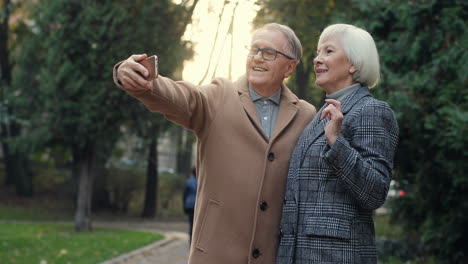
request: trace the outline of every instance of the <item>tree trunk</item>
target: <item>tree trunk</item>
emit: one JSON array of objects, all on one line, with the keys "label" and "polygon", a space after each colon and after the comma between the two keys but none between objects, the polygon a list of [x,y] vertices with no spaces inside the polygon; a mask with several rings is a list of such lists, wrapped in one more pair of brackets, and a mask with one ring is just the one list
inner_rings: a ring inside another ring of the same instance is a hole
[{"label": "tree trunk", "polygon": [[30,167],[30,163],[28,157],[20,152],[18,152],[13,155],[12,159],[14,163],[13,164],[15,175],[14,174],[15,180],[16,193],[18,196],[29,197],[33,197],[33,174]]},{"label": "tree trunk", "polygon": [[5,104],[5,93],[6,87],[11,87],[11,67],[9,61],[8,42],[9,20],[11,4],[9,0],[4,1],[4,3],[2,12],[4,15],[0,25],[0,68],[1,72],[0,77],[0,124],[0,134],[5,164],[5,185],[13,185],[15,182],[15,166],[16,162],[14,157],[11,153],[11,149],[7,141],[10,137],[11,132],[10,125],[5,121],[12,110]]},{"label": "tree trunk", "polygon": [[94,174],[94,152],[95,152],[93,144],[87,144],[84,148],[80,147],[75,147],[73,153],[73,160],[75,173],[79,176],[79,181],[77,201],[77,205],[75,215],[75,231],[91,231],[92,229],[91,211],[92,191],[93,182]]},{"label": "tree trunk", "polygon": [[[9,21],[11,6],[10,0],[4,0],[4,10],[2,10],[2,20],[0,26],[0,60],[1,80],[6,82],[7,86],[11,84],[11,65],[9,64],[8,41]],[[3,103],[3,85],[0,94]]]},{"label": "tree trunk", "polygon": [[[5,0],[1,12],[3,15],[0,24],[0,78],[0,139],[3,151],[5,166],[5,185],[16,185],[16,193],[20,196],[32,196],[33,192],[32,172],[30,169],[29,159],[23,150],[11,145],[9,141],[20,135],[21,127],[12,117],[14,113],[12,106],[7,103],[5,99],[7,89],[11,89],[12,77],[8,46],[9,19],[11,12],[12,5],[10,0]],[[10,121],[5,121],[10,118]]]},{"label": "tree trunk", "polygon": [[2,140],[7,138],[7,137],[4,132],[6,128],[6,126],[2,124],[1,131],[2,145],[5,167],[4,165],[5,175],[5,182],[4,180],[5,185],[12,185],[15,183],[15,179],[14,175],[16,174],[14,168],[16,167],[12,165],[15,163],[15,159],[11,154],[9,144]]},{"label": "tree trunk", "polygon": [[297,67],[296,73],[296,77],[297,95],[300,99],[307,100],[307,95],[308,85],[310,73],[307,69],[304,68],[304,63],[300,63]]},{"label": "tree trunk", "polygon": [[157,133],[156,136],[152,137],[151,141],[149,145],[149,150],[147,164],[147,170],[146,185],[144,207],[141,216],[147,218],[152,218],[156,216],[157,210],[157,200],[158,178],[158,171],[157,173],[158,166],[157,143],[159,133]]},{"label": "tree trunk", "polygon": [[179,136],[177,140],[177,165],[176,163],[177,168],[176,172],[180,175],[186,176],[190,174],[191,170],[192,152],[193,154],[192,148],[195,141],[195,136],[189,131],[181,127],[180,130]]}]

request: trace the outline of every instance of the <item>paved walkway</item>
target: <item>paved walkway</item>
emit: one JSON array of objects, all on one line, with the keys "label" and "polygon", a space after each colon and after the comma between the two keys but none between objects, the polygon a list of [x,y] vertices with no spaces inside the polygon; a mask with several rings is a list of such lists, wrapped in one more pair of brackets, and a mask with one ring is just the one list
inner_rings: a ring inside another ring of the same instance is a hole
[{"label": "paved walkway", "polygon": [[189,224],[180,222],[157,222],[150,221],[146,222],[132,222],[128,223],[122,222],[94,222],[94,226],[101,226],[139,230],[162,233],[165,237],[164,239],[156,242],[147,246],[133,251],[104,262],[100,264],[187,264],[189,251],[188,234],[187,235],[188,225]]}]

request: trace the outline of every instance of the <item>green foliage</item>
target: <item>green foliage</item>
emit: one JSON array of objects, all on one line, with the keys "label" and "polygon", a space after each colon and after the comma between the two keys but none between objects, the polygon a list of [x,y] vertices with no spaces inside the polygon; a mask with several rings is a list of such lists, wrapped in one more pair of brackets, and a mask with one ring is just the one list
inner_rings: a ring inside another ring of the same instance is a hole
[{"label": "green foliage", "polygon": [[[185,177],[170,173],[159,173],[158,177],[159,181],[158,185],[157,214],[157,218],[169,218],[173,217],[178,218],[184,214],[183,209],[182,200]],[[141,212],[144,205],[144,186],[140,186],[142,188],[134,192],[130,201],[129,202],[127,215],[133,216],[137,216],[141,215]],[[141,180],[144,180],[144,175],[140,174]]]},{"label": "green foliage", "polygon": [[391,221],[390,216],[386,214],[380,214],[374,216],[374,222],[376,230],[376,236],[379,238],[386,238],[395,239],[401,237],[403,233],[401,226]]},{"label": "green foliage", "polygon": [[122,254],[149,244],[161,239],[162,235],[153,233],[125,230],[99,228],[90,233],[79,233],[73,232],[71,225],[22,224],[8,223],[0,223],[0,243],[2,247],[0,254],[3,263],[40,263],[44,262],[49,264],[72,263],[99,263],[110,259]]},{"label": "green foliage", "polygon": [[[145,0],[131,1],[91,1],[45,0],[30,4],[30,20],[34,21],[29,28],[30,33],[21,35],[17,42],[21,44],[15,69],[14,90],[8,97],[20,110],[16,113],[18,120],[28,120],[29,124],[20,141],[34,151],[31,146],[40,147],[51,142],[59,144],[83,146],[94,141],[113,141],[119,134],[119,128],[125,120],[132,120],[148,111],[135,100],[116,88],[112,80],[112,68],[118,61],[136,53],[158,54],[164,62],[160,64],[160,73],[171,75],[186,57],[191,55],[186,42],[182,42],[176,32],[181,31],[181,23],[176,19],[182,15],[185,9],[166,0],[154,1]],[[155,120],[153,115],[153,121],[164,120],[161,116]],[[135,120],[143,123],[143,118]]]},{"label": "green foliage", "polygon": [[[128,167],[110,167],[106,172],[107,183],[104,188],[109,195],[111,209],[113,213],[132,215],[140,215],[144,203],[145,183],[145,177],[146,173],[143,168],[139,168],[136,166],[130,166]],[[179,216],[183,214],[182,205],[182,194],[185,181],[185,177],[170,173],[159,173],[158,196],[158,217]]]},{"label": "green foliage", "polygon": [[14,56],[15,64],[12,89],[6,95],[6,102],[12,105],[15,111],[11,118],[22,125],[20,135],[10,140],[12,145],[37,158],[53,149],[65,149],[68,160],[77,161],[94,154],[97,168],[103,167],[115,142],[121,134],[121,128],[126,125],[137,131],[138,136],[147,137],[157,137],[157,133],[150,134],[156,125],[167,122],[161,115],[153,115],[137,101],[115,87],[112,78],[112,69],[115,64],[131,55],[140,53],[157,54],[161,61],[159,69],[161,74],[171,76],[187,57],[191,56],[190,43],[180,40],[186,26],[183,22],[187,12],[184,6],[174,4],[168,0],[103,1],[79,0],[46,0],[25,2],[22,14],[25,22],[15,28]]},{"label": "green foliage", "polygon": [[361,18],[357,23],[367,29],[374,37],[377,43],[382,63],[382,82],[376,90],[377,96],[389,102],[397,115],[400,131],[400,141],[395,161],[395,178],[409,194],[404,199],[400,199],[393,211],[397,220],[405,225],[406,229],[416,231],[429,251],[445,263],[459,263],[467,260],[466,249],[468,230],[466,226],[468,215],[464,213],[468,210],[468,166],[466,162],[468,158],[468,138],[468,93],[466,89],[468,68],[467,31],[468,4],[464,1],[421,0],[417,1],[369,1],[354,1],[362,13]]},{"label": "green foliage", "polygon": [[107,174],[109,179],[106,185],[107,192],[109,193],[110,204],[114,212],[127,213],[128,208],[131,201],[136,198],[138,193],[144,193],[145,185],[145,174],[144,170],[140,169],[132,168],[113,168],[108,169]]},{"label": "green foliage", "polygon": [[175,174],[165,173],[160,174],[160,183],[159,194],[160,192],[159,206],[157,207],[161,208],[160,215],[163,216],[169,216],[180,215],[183,211],[182,197],[186,178]]}]

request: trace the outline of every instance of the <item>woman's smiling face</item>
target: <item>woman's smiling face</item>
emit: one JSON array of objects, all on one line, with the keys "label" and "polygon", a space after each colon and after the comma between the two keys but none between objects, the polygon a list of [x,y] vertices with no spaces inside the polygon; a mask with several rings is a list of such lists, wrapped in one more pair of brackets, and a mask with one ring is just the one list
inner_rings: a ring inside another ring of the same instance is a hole
[{"label": "woman's smiling face", "polygon": [[357,70],[349,61],[345,51],[341,44],[341,42],[338,37],[334,36],[326,39],[318,44],[317,55],[313,62],[314,62],[314,68],[316,75],[316,85],[325,90],[327,94],[331,94],[337,91],[353,84],[353,73]]}]

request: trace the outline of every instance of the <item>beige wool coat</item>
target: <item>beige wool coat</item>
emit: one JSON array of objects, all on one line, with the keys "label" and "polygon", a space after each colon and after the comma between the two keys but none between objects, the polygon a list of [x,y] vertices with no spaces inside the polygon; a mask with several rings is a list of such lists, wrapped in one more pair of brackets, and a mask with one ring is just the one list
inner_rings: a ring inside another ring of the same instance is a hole
[{"label": "beige wool coat", "polygon": [[[160,75],[153,83],[152,90],[126,91],[132,96],[144,103],[149,110],[162,113],[167,119],[193,131],[197,137],[197,164],[198,186],[195,210],[195,221],[189,260],[189,264],[238,264],[255,263],[270,264],[275,263],[276,254],[280,233],[279,227],[289,162],[292,151],[303,129],[313,118],[316,112],[315,108],[307,102],[300,100],[283,84],[279,112],[273,134],[269,140],[262,129],[255,106],[250,97],[247,80],[245,76],[234,82],[221,78],[214,79],[209,85],[197,86],[184,81],[176,82]],[[114,80],[117,85],[116,72],[114,67]]]}]

